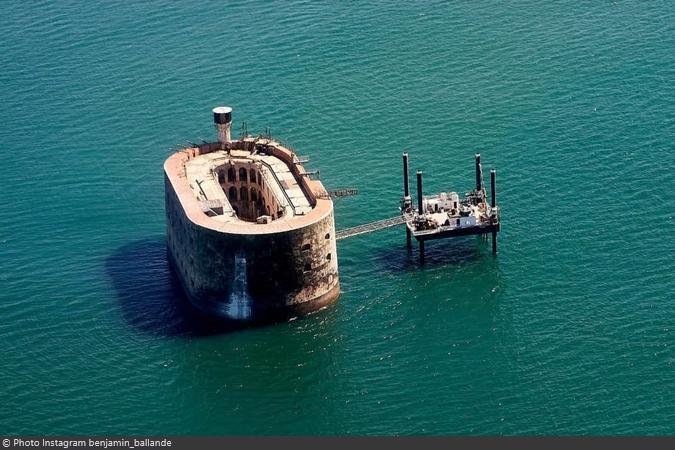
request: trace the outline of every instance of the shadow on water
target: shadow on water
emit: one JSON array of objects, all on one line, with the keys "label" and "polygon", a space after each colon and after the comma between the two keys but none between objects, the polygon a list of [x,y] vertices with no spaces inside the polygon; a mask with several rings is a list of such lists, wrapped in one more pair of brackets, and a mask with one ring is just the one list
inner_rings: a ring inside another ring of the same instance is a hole
[{"label": "shadow on water", "polygon": [[105,269],[113,284],[119,301],[122,316],[128,323],[144,332],[162,336],[207,336],[237,331],[247,327],[245,324],[216,319],[201,313],[190,305],[181,287],[168,262],[166,241],[162,238],[135,241],[120,248],[105,260]]},{"label": "shadow on water", "polygon": [[[190,305],[168,261],[166,243],[162,237],[135,241],[121,247],[106,259],[105,270],[115,289],[123,318],[131,325],[146,333],[162,336],[210,336],[243,330],[254,325],[235,321],[230,321],[205,315]],[[490,253],[490,245],[475,237],[441,240],[426,243],[425,263],[420,263],[418,248],[415,241],[409,250],[404,244],[396,246],[378,246],[372,255],[376,270],[392,274],[423,269],[431,269],[444,266],[460,266],[486,259],[494,259]]]},{"label": "shadow on water", "polygon": [[400,245],[379,247],[375,252],[373,259],[380,271],[393,273],[397,272],[436,268],[442,266],[459,266],[489,258],[493,259],[490,241],[484,242],[481,237],[475,236],[469,236],[457,238],[429,241],[425,243],[425,260],[421,263],[418,243],[413,239],[411,247],[406,246],[405,241]]}]

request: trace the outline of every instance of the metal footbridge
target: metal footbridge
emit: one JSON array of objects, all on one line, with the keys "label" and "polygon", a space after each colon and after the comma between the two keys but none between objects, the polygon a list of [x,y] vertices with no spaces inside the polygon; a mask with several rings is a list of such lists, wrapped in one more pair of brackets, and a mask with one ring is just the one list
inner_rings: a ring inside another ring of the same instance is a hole
[{"label": "metal footbridge", "polygon": [[339,240],[359,235],[373,232],[399,225],[404,224],[405,220],[404,216],[400,215],[395,217],[381,220],[337,231],[336,234],[336,240]]}]

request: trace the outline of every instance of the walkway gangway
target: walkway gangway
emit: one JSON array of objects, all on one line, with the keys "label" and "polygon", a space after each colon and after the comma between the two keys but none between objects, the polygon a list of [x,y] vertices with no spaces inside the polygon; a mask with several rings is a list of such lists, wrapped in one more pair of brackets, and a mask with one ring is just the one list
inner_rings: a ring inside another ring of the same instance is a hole
[{"label": "walkway gangway", "polygon": [[406,223],[403,214],[395,217],[381,220],[337,231],[336,234],[336,240],[339,240],[354,236],[373,232],[399,225]]}]

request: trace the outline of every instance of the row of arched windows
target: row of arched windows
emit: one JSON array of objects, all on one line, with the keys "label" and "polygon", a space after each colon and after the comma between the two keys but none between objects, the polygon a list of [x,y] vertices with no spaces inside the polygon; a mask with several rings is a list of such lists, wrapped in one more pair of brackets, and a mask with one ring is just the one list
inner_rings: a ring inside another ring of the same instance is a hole
[{"label": "row of arched windows", "polygon": [[[251,169],[247,171],[247,168],[240,168],[238,172],[238,181],[246,182],[250,179],[250,183],[256,183],[260,184],[261,181],[259,176],[257,176],[255,169]],[[233,182],[237,181],[237,171],[234,167],[230,167],[227,172],[227,182]]]},{"label": "row of arched windows", "polygon": [[[279,215],[276,203],[272,198],[271,204],[267,204],[266,198],[273,196],[267,187],[262,175],[256,168],[246,167],[238,167],[230,166],[218,171],[218,180],[222,188],[233,208],[236,215],[243,220],[255,221],[258,215],[270,215],[274,221]],[[231,184],[236,182],[247,183],[243,186],[234,186]]]},{"label": "row of arched windows", "polygon": [[[246,187],[241,187],[238,191],[236,187],[233,186],[228,189],[228,198],[230,202],[234,202],[238,200],[245,202],[249,200],[249,189]],[[259,199],[262,200],[262,198],[259,194],[257,189],[251,187],[250,192],[250,200],[253,202],[258,202]]]}]

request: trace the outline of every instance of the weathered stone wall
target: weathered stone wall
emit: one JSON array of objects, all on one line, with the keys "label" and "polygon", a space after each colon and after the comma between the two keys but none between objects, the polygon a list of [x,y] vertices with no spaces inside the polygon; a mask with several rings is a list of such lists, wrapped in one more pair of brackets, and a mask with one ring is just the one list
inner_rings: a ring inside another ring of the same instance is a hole
[{"label": "weathered stone wall", "polygon": [[336,301],[339,295],[339,285],[333,210],[322,218],[303,227],[282,232],[262,234],[245,234],[223,233],[197,225],[188,219],[169,179],[165,176],[167,236],[169,255],[182,284],[192,303],[203,311],[235,319],[251,320],[284,317],[312,312]]}]

